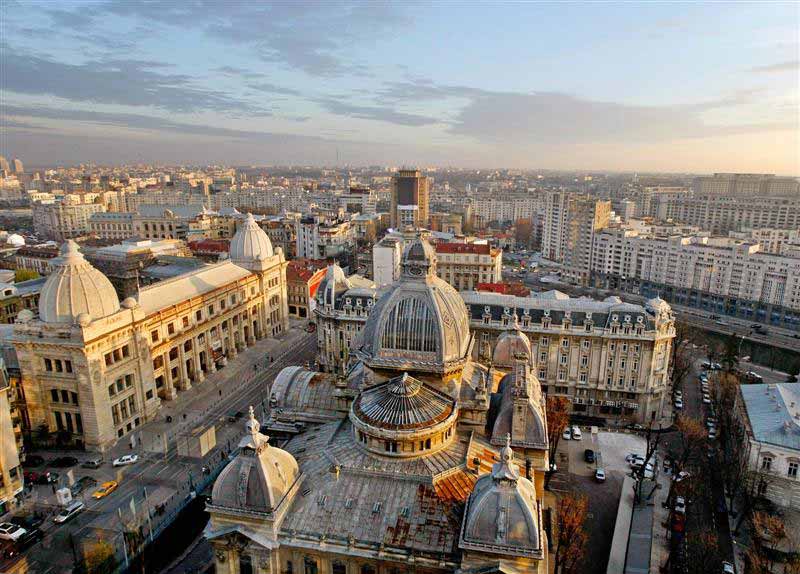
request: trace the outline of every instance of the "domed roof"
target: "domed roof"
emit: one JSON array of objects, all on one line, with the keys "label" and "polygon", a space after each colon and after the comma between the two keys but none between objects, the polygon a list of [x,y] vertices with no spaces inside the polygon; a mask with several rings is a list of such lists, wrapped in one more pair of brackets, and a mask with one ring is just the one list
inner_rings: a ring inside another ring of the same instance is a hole
[{"label": "domed roof", "polygon": [[6,243],[14,247],[21,247],[25,245],[25,239],[21,235],[17,234],[11,234],[6,238]]},{"label": "domed roof", "polygon": [[212,492],[212,502],[214,506],[259,512],[274,512],[280,506],[300,476],[298,464],[291,454],[281,449],[269,446],[268,437],[260,433],[260,424],[255,417],[252,405],[245,426],[246,432],[239,444],[240,452],[234,460],[224,468],[216,480]]},{"label": "domed roof", "polygon": [[363,330],[358,355],[370,366],[419,370],[440,371],[449,366],[466,360],[470,343],[469,316],[463,300],[455,289],[435,275],[435,255],[430,245],[422,239],[417,239],[406,248],[403,260],[403,272],[400,279],[392,284],[378,300],[367,320]]},{"label": "domed roof", "polygon": [[399,376],[362,391],[353,403],[352,412],[358,420],[371,426],[385,429],[404,430],[428,427],[443,421],[454,413],[456,406],[455,401],[448,395],[404,373]]},{"label": "domed roof", "polygon": [[492,357],[492,364],[496,366],[509,368],[513,366],[518,358],[523,358],[529,362],[532,356],[531,345],[528,337],[517,328],[513,330],[505,331],[498,337]]},{"label": "domed roof", "polygon": [[494,464],[491,473],[481,476],[476,483],[466,505],[459,546],[463,549],[531,557],[536,557],[542,554],[539,526],[539,514],[535,489],[531,481],[521,476],[515,463],[509,435],[504,448],[500,451],[500,460]]},{"label": "domed roof", "polygon": [[491,444],[501,444],[507,435],[511,436],[512,444],[519,447],[546,450],[548,446],[545,418],[541,406],[541,389],[539,381],[531,371],[529,363],[517,361],[512,371],[501,379],[499,386],[500,407],[494,420],[488,421],[492,429]]},{"label": "domed roof", "polygon": [[333,306],[335,305],[337,295],[351,288],[351,284],[338,264],[334,263],[327,267],[326,273],[318,289],[317,297],[321,304]]},{"label": "domed roof", "polygon": [[671,311],[671,306],[666,301],[661,298],[657,296],[657,297],[648,300],[645,304],[645,308],[649,311],[654,314],[665,311]]},{"label": "domed roof", "polygon": [[43,285],[39,301],[39,318],[43,321],[53,323],[74,323],[80,315],[85,313],[92,321],[111,315],[119,310],[120,304],[116,291],[106,276],[92,266],[79,251],[78,246],[74,241],[69,240],[61,246],[59,257],[53,259],[51,263],[53,270]]},{"label": "domed roof", "polygon": [[256,222],[252,213],[248,213],[243,223],[242,223],[231,241],[229,250],[230,258],[234,263],[245,265],[251,262],[260,262],[274,255],[272,244],[268,236]]}]

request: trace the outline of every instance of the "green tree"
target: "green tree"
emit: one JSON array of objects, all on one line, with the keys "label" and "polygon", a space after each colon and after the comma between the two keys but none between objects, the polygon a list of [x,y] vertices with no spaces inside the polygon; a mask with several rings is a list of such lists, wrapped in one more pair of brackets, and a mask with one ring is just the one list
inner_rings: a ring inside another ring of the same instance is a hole
[{"label": "green tree", "polygon": [[15,282],[17,283],[25,281],[39,278],[40,274],[35,270],[23,269],[15,269]]}]

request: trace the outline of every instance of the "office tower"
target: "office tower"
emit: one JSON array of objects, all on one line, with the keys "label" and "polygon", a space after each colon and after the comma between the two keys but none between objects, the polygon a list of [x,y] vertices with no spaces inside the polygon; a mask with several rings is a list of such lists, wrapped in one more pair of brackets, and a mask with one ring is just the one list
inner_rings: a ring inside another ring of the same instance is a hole
[{"label": "office tower", "polygon": [[393,178],[392,183],[391,218],[391,225],[395,228],[416,227],[426,227],[428,223],[429,211],[429,189],[430,181],[428,177],[423,176],[419,170],[407,169],[400,169]]}]

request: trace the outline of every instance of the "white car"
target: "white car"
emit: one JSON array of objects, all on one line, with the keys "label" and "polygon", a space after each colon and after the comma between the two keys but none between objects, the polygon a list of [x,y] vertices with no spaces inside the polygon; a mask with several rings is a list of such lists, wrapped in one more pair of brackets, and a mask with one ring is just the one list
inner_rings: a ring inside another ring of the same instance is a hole
[{"label": "white car", "polygon": [[717,430],[713,428],[708,430],[708,438],[711,440],[715,440],[717,436],[716,431]]},{"label": "white car", "polygon": [[628,459],[626,459],[629,464],[631,468],[636,468],[642,466],[644,463],[644,456],[634,454]]},{"label": "white car", "polygon": [[676,513],[682,514],[686,514],[686,503],[684,497],[678,496],[676,498],[675,507],[674,509]]},{"label": "white car", "polygon": [[573,440],[581,440],[582,438],[582,434],[580,428],[577,426],[573,426],[571,430]]},{"label": "white car", "polygon": [[565,440],[569,440],[572,438],[571,431],[569,428],[567,428],[563,431],[562,438]]},{"label": "white car", "polygon": [[690,477],[691,475],[689,472],[685,471],[680,471],[676,476],[675,474],[674,481],[676,482],[680,482]]},{"label": "white car", "polygon": [[83,511],[85,507],[83,502],[77,500],[70,503],[60,511],[58,515],[54,518],[54,522],[59,523],[65,523],[73,518],[82,511]]},{"label": "white car", "polygon": [[0,524],[0,539],[15,541],[21,537],[27,532],[26,529],[11,523],[5,522]]},{"label": "white car", "polygon": [[725,574],[735,574],[735,569],[733,564],[729,562],[726,561],[722,563],[722,573]]},{"label": "white car", "polygon": [[708,394],[704,394],[702,400],[703,404],[710,404],[711,402],[710,396]]},{"label": "white car", "polygon": [[682,399],[676,399],[674,403],[674,407],[679,410],[682,410],[683,408],[683,403]]},{"label": "white car", "polygon": [[677,392],[676,390],[674,394],[675,398],[682,399],[682,391],[678,390]]},{"label": "white car", "polygon": [[128,465],[136,463],[138,460],[138,455],[134,454],[124,455],[114,460],[113,461],[112,466],[115,467]]}]

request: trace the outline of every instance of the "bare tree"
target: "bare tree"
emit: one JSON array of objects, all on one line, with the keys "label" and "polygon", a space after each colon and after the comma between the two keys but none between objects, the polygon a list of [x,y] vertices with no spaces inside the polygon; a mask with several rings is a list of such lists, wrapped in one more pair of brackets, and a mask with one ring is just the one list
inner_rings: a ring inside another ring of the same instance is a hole
[{"label": "bare tree", "polygon": [[550,462],[554,461],[557,447],[561,438],[562,434],[569,424],[569,418],[570,402],[566,397],[560,396],[548,396],[546,402],[546,415],[549,447],[550,451]]},{"label": "bare tree", "polygon": [[708,530],[687,537],[685,545],[685,567],[684,571],[688,574],[707,574],[721,571],[721,566],[722,558],[719,551],[717,536],[714,532]]},{"label": "bare tree", "polygon": [[675,328],[676,330],[675,342],[673,348],[672,359],[670,371],[673,389],[677,390],[681,388],[687,376],[692,370],[694,362],[698,359],[698,355],[694,341],[698,331],[687,323],[678,321]]},{"label": "bare tree", "polygon": [[588,537],[584,525],[586,519],[588,507],[588,501],[586,496],[571,493],[561,496],[558,500],[556,510],[556,523],[557,531],[555,543],[554,574],[577,574],[581,571],[580,566]]},{"label": "bare tree", "polygon": [[[654,432],[653,423],[651,422],[646,431],[646,451],[643,464],[633,469],[632,475],[635,480],[634,487],[635,504],[641,503],[644,499],[643,491],[644,481],[646,477],[648,464],[652,465],[654,472],[656,469],[656,454],[661,437],[661,432]],[[657,486],[654,480],[654,490]]]},{"label": "bare tree", "polygon": [[701,452],[706,443],[707,434],[703,425],[699,420],[686,416],[681,415],[677,418],[675,426],[680,433],[681,441],[681,453],[678,461],[678,465],[681,469],[685,467],[689,461],[695,459]]}]

